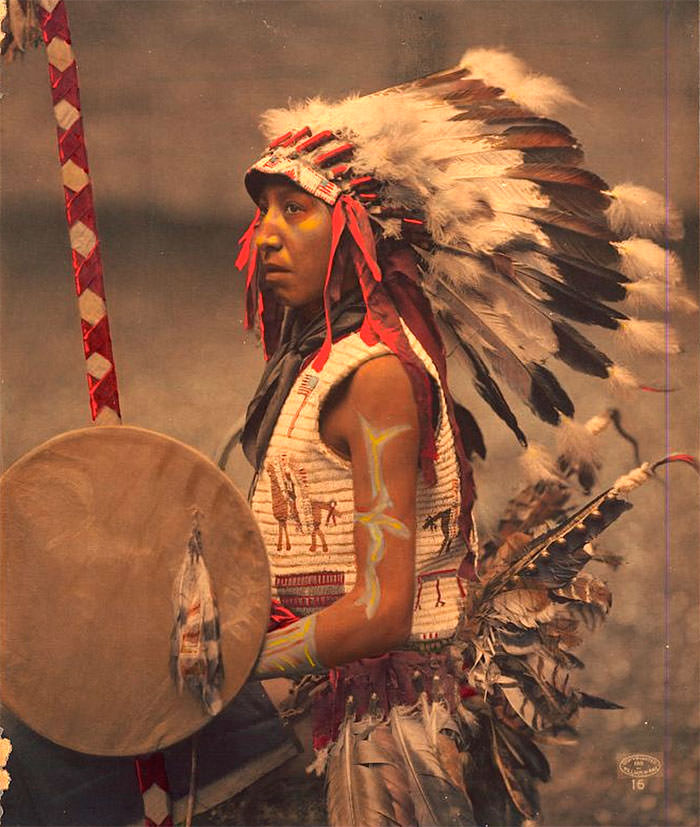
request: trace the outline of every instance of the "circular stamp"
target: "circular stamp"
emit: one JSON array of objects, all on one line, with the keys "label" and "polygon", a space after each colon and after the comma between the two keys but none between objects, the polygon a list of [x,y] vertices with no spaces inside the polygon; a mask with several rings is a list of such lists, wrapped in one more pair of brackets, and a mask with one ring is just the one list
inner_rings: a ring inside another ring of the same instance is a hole
[{"label": "circular stamp", "polygon": [[621,774],[630,778],[637,779],[642,779],[651,777],[658,774],[662,768],[662,764],[661,759],[653,755],[641,753],[635,753],[622,756],[618,762],[618,769]]}]

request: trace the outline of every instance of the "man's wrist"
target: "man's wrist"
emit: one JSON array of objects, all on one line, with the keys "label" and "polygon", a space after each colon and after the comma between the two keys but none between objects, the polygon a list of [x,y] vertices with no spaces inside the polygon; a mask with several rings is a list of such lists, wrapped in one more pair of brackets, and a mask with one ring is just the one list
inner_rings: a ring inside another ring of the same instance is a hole
[{"label": "man's wrist", "polygon": [[317,615],[313,614],[307,617],[300,618],[289,625],[266,634],[263,648],[253,673],[252,678],[265,679],[278,677],[297,678],[304,675],[324,672],[328,669],[321,663],[316,646],[316,627]]}]

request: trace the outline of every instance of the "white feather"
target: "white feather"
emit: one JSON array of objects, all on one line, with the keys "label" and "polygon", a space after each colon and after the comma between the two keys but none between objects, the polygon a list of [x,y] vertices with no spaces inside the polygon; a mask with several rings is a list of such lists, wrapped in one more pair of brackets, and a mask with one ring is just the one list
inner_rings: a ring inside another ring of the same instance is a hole
[{"label": "white feather", "polygon": [[638,390],[640,386],[639,380],[625,367],[617,364],[608,367],[608,384],[614,392],[624,394],[632,390]]},{"label": "white feather", "polygon": [[459,63],[460,67],[468,69],[473,76],[482,80],[489,85],[502,88],[508,98],[538,113],[550,114],[563,104],[577,104],[577,100],[563,85],[551,77],[531,73],[525,64],[519,59],[505,51],[484,49],[473,49],[466,52]]},{"label": "white feather", "polygon": [[674,330],[662,322],[653,321],[631,318],[620,321],[618,330],[615,334],[628,349],[633,352],[656,353],[667,353],[674,354],[680,352],[680,347]]},{"label": "white feather", "polygon": [[[520,352],[521,357],[531,361],[544,361],[558,350],[558,341],[549,319],[530,305],[516,290],[509,290],[505,295],[496,292],[491,295],[494,317],[506,320],[510,328],[512,339],[511,349],[516,353]],[[498,284],[494,289],[498,292]]]},{"label": "white feather", "polygon": [[521,455],[519,459],[521,470],[526,482],[533,485],[541,481],[561,481],[562,477],[558,470],[554,459],[544,446],[537,443],[530,443],[529,445]]},{"label": "white feather", "polygon": [[581,424],[566,416],[562,416],[556,435],[558,452],[571,466],[576,466],[582,463],[598,468],[601,464],[601,460],[595,437],[588,425]]},{"label": "white feather", "polygon": [[603,432],[610,424],[612,420],[610,412],[606,411],[605,413],[594,416],[587,420],[584,426],[593,436],[596,436]]},{"label": "white feather", "polygon": [[666,236],[674,240],[682,238],[683,234],[682,217],[678,210],[667,204],[663,196],[646,188],[629,183],[624,183],[613,188],[609,193],[611,200],[606,216],[610,229],[622,236],[640,236],[663,240]]},{"label": "white feather", "polygon": [[516,237],[525,239],[545,248],[551,247],[549,239],[536,223],[521,217],[499,213],[489,220],[476,221],[469,226],[462,229],[463,240],[468,243],[475,249],[490,253],[496,248],[504,245]]},{"label": "white feather", "polygon": [[563,281],[561,274],[554,263],[543,254],[535,252],[518,251],[511,254],[514,262],[538,271],[558,281]]},{"label": "white feather", "polygon": [[426,216],[426,227],[438,243],[451,244],[463,239],[465,222],[475,219],[479,214],[483,214],[485,209],[483,201],[480,197],[478,188],[470,184],[454,181],[452,186],[436,190],[430,202],[430,209]]},{"label": "white feather", "polygon": [[682,279],[682,267],[676,254],[659,246],[650,240],[636,237],[612,243],[621,256],[620,271],[632,279],[655,278],[663,281],[667,279],[672,284],[678,284]]},{"label": "white feather", "polygon": [[[536,183],[521,179],[502,179],[479,179],[478,184],[478,190],[494,210],[501,211],[512,210],[514,206],[521,205],[527,207],[547,209],[550,205],[550,199],[542,191]],[[453,170],[451,166],[446,169],[447,174],[452,174]],[[455,177],[459,178],[459,170],[455,170]],[[477,186],[476,182],[472,182],[472,186]]]},{"label": "white feather", "polygon": [[510,168],[520,165],[521,153],[515,149],[507,152],[499,152],[485,153],[489,157],[482,161],[483,156],[476,156],[472,159],[468,156],[460,156],[459,163],[459,169],[455,170],[456,164],[449,165],[456,174],[456,178],[464,180],[479,179],[501,179]]},{"label": "white feather", "polygon": [[644,279],[626,284],[627,301],[630,306],[637,309],[648,306],[663,310],[667,307],[684,312],[694,312],[699,307],[696,301],[682,286],[674,286],[673,289],[668,289],[665,283],[655,279]]},{"label": "white feather", "polygon": [[385,238],[390,238],[399,239],[402,237],[403,227],[401,220],[397,218],[387,218],[374,216],[373,218],[380,224]]},{"label": "white feather", "polygon": [[429,257],[429,266],[428,271],[430,276],[442,278],[446,280],[459,291],[462,287],[477,287],[483,278],[483,266],[473,257],[454,254],[448,252],[438,251]]}]

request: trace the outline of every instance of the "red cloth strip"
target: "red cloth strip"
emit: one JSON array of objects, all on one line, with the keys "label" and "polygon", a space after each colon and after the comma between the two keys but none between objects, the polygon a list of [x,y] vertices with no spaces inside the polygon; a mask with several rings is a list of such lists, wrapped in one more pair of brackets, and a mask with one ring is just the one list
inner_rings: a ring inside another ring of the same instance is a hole
[{"label": "red cloth strip", "polygon": [[350,180],[349,185],[352,189],[353,188],[376,180],[370,175],[365,175]]},{"label": "red cloth strip", "polygon": [[299,619],[296,614],[284,606],[277,600],[273,598],[271,608],[267,631],[270,632],[287,626]]},{"label": "red cloth strip", "polygon": [[103,299],[105,298],[103,280],[101,259],[99,250],[96,246],[85,259],[78,253],[72,250],[72,256],[76,290],[78,297],[88,287]]},{"label": "red cloth strip", "polygon": [[65,3],[61,2],[49,13],[37,3],[37,14],[41,28],[44,41],[47,45],[56,35],[71,44],[71,38]]},{"label": "red cloth strip", "polygon": [[87,157],[85,152],[84,137],[82,125],[82,121],[78,119],[67,131],[57,127],[59,157],[62,165],[69,160],[88,173]]},{"label": "red cloth strip", "polygon": [[80,102],[77,67],[74,61],[65,71],[59,71],[54,66],[49,66],[50,77],[51,81],[51,91],[53,102],[55,105],[64,99],[79,111],[81,110]]},{"label": "red cloth strip", "polygon": [[291,137],[289,145],[294,145],[298,143],[301,139],[307,136],[311,136],[312,132],[310,127],[306,126],[297,132]]},{"label": "red cloth strip", "polygon": [[272,141],[268,146],[269,149],[273,149],[284,145],[287,141],[293,134],[290,130]]},{"label": "red cloth strip", "polygon": [[76,192],[65,186],[64,185],[65,208],[69,223],[72,226],[76,221],[81,220],[94,231],[94,225],[93,198],[91,185],[88,183],[83,189]]},{"label": "red cloth strip", "polygon": [[[143,797],[154,785],[167,793],[169,792],[169,784],[166,772],[163,752],[157,752],[147,756],[141,756],[133,760],[140,792]],[[155,822],[146,815],[144,821],[146,827],[171,827],[174,823],[169,813],[161,822]]]},{"label": "red cloth strip", "polygon": [[344,207],[344,195],[336,203],[333,208],[331,224],[331,246],[324,287],[323,299],[326,324],[326,337],[322,346],[313,362],[313,367],[316,371],[320,371],[326,362],[332,346],[332,333],[330,317],[330,288],[332,271],[339,242],[346,225],[346,217]]},{"label": "red cloth strip", "polygon": [[358,278],[368,310],[367,315],[360,332],[364,341],[370,345],[379,340],[383,341],[400,360],[407,372],[416,402],[419,422],[420,461],[424,479],[429,486],[436,481],[434,463],[436,456],[435,437],[432,426],[433,394],[431,381],[422,363],[410,347],[404,334],[396,307],[387,295],[382,285],[383,276],[377,262],[374,239],[368,214],[362,205],[345,195],[343,202],[348,210],[348,224],[355,243],[352,252]]},{"label": "red cloth strip", "polygon": [[241,272],[247,265],[245,295],[245,311],[244,324],[247,329],[252,326],[255,310],[257,286],[253,284],[257,261],[257,248],[253,241],[260,218],[261,210],[257,209],[253,219],[247,229],[239,240],[240,251],[235,261],[235,267]]},{"label": "red cloth strip", "polygon": [[297,146],[296,148],[298,152],[308,152],[325,143],[326,143],[333,138],[333,134],[330,130],[326,130],[312,136],[308,139]]},{"label": "red cloth strip", "polygon": [[94,325],[90,325],[82,319],[83,331],[83,339],[86,356],[96,352],[111,360],[111,342],[107,317],[103,317]]},{"label": "red cloth strip", "polygon": [[[469,537],[472,525],[472,509],[476,498],[472,467],[465,453],[454,411],[454,404],[448,388],[446,358],[443,344],[428,301],[420,288],[420,277],[417,270],[415,256],[406,245],[397,245],[383,256],[385,287],[400,315],[421,344],[437,369],[446,401],[450,423],[455,439],[455,447],[460,468],[461,508],[459,524],[465,540]],[[473,579],[473,566],[469,565],[468,579]]]},{"label": "red cloth strip", "polygon": [[343,156],[351,154],[354,150],[354,145],[348,142],[340,146],[318,156],[313,159],[313,165],[320,166],[328,165],[330,161],[337,158],[339,161]]}]

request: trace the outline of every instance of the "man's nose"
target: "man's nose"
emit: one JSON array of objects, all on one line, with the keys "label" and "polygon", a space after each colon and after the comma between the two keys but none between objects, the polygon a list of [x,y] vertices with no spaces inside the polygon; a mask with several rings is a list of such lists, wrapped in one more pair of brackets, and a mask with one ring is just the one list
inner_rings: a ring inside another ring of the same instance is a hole
[{"label": "man's nose", "polygon": [[271,250],[277,250],[281,248],[282,242],[277,223],[273,211],[269,210],[262,218],[256,234],[256,245],[260,251]]}]

